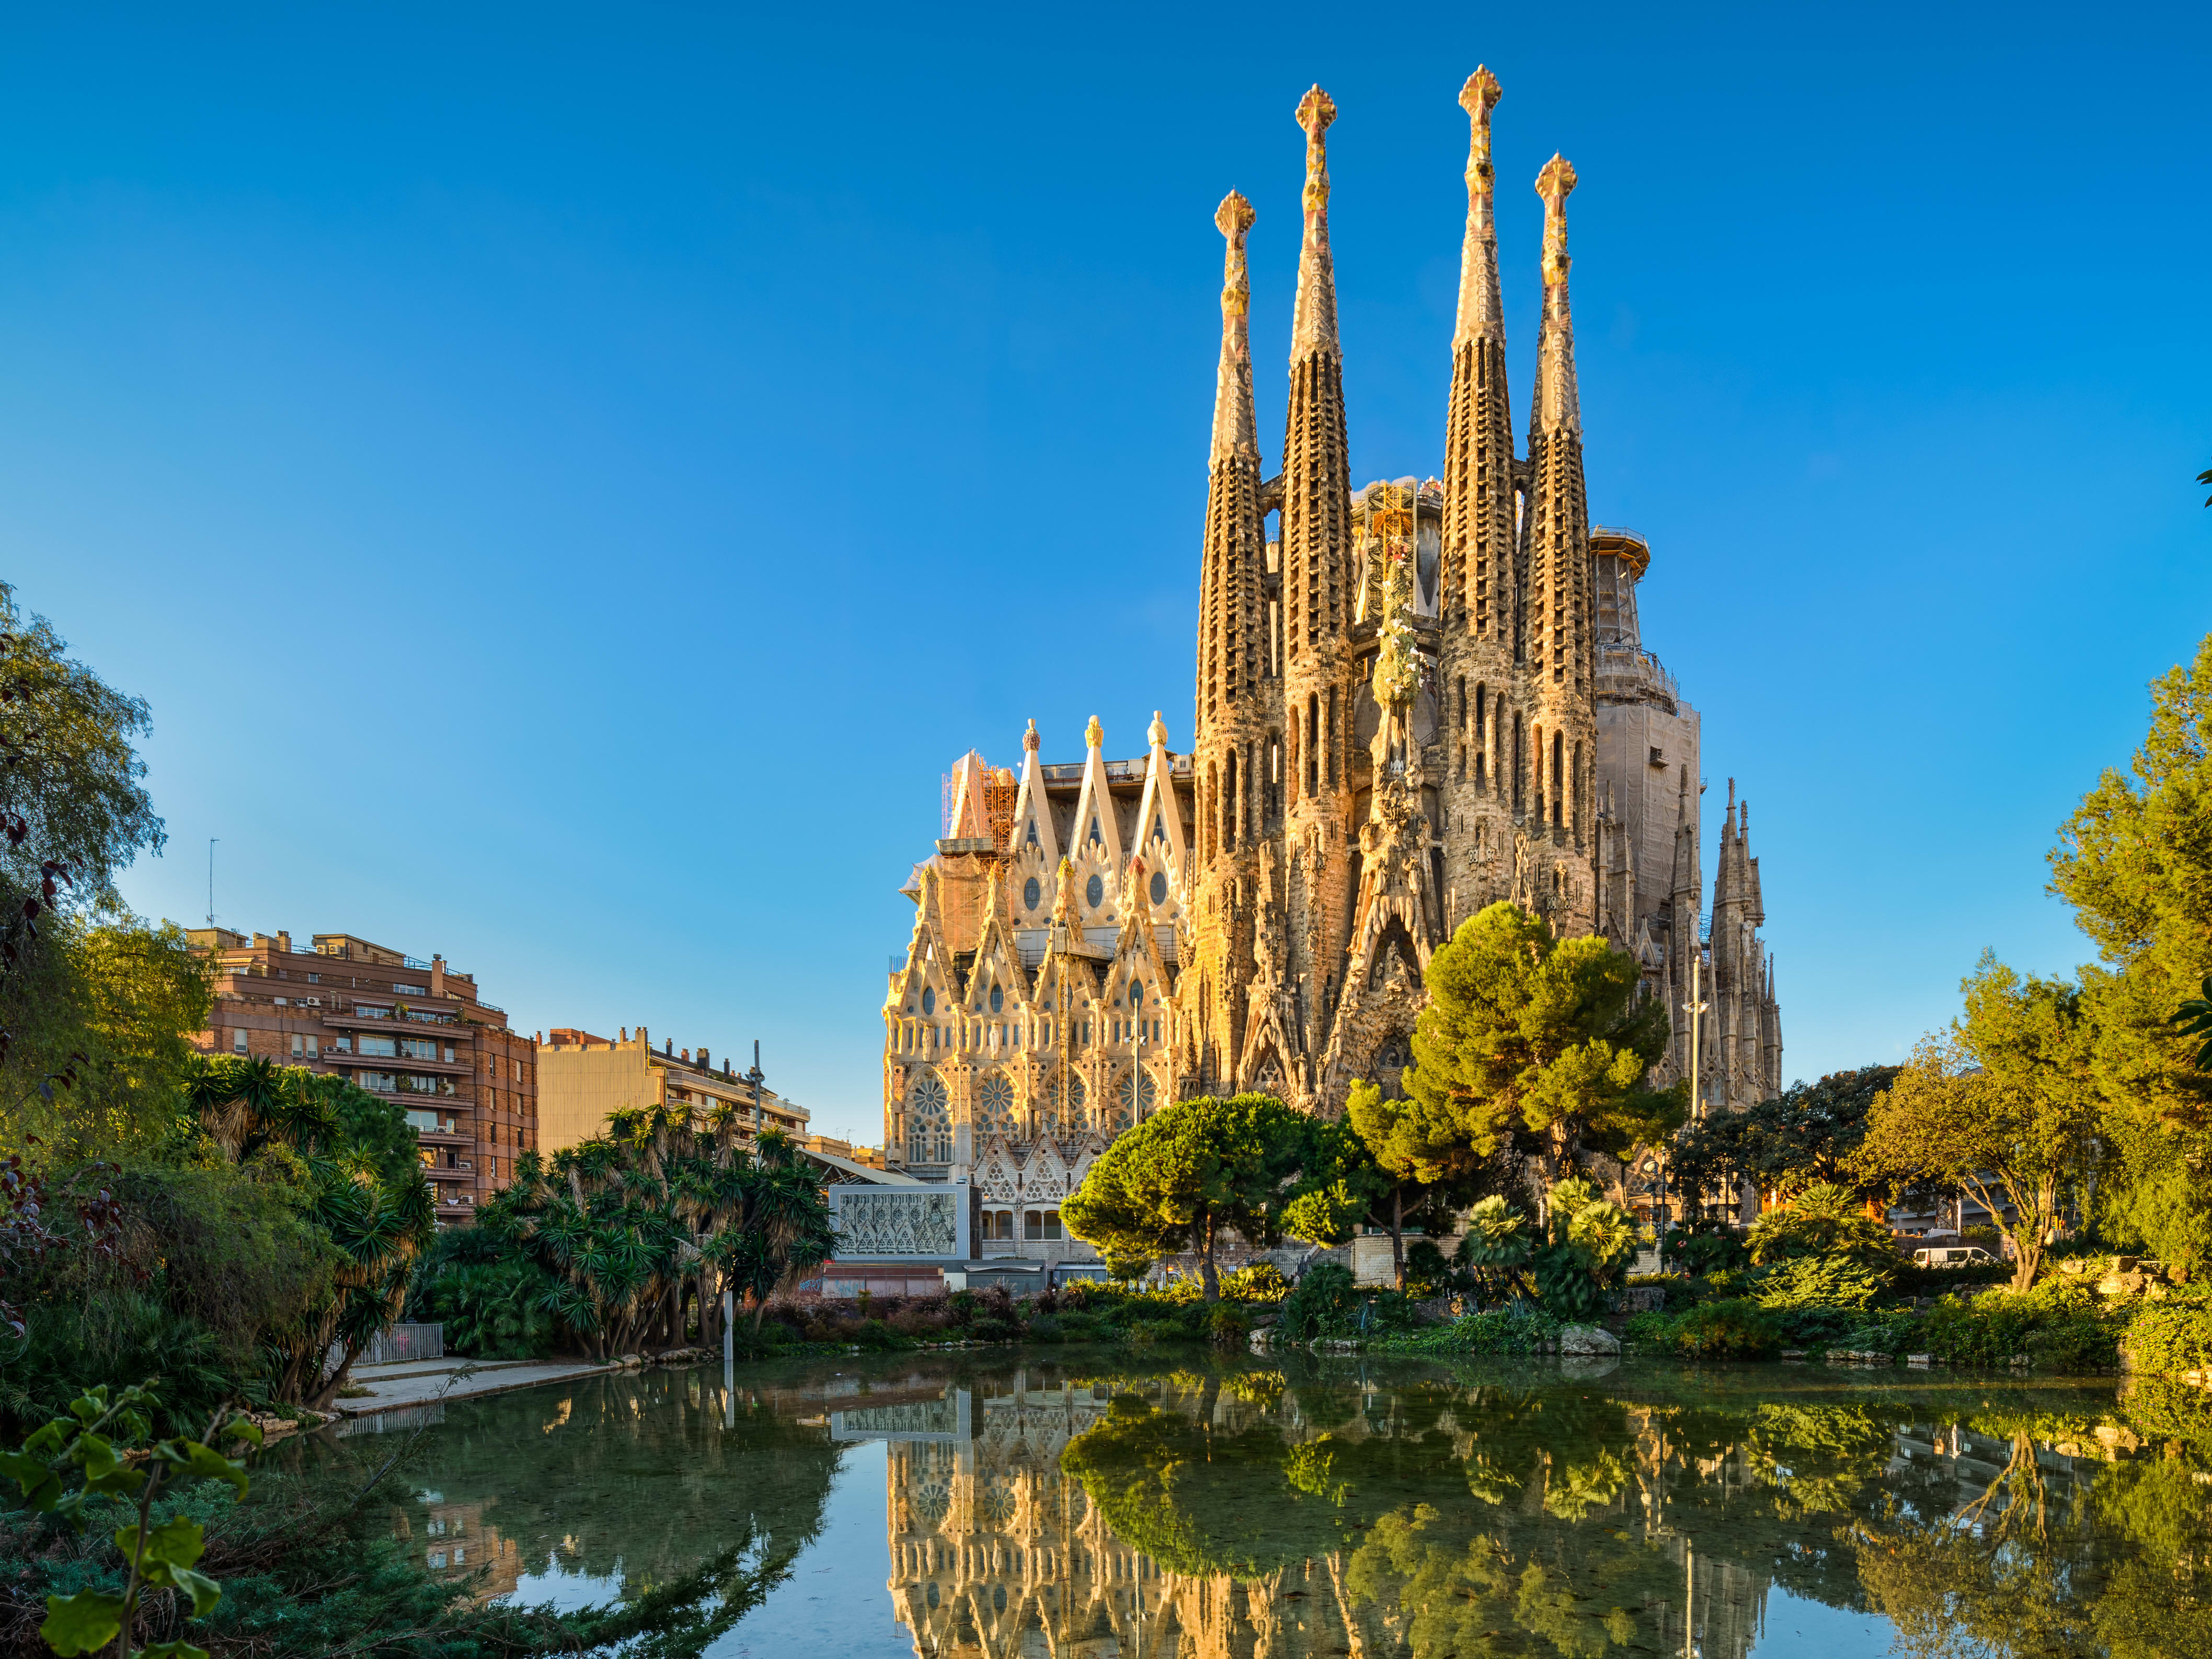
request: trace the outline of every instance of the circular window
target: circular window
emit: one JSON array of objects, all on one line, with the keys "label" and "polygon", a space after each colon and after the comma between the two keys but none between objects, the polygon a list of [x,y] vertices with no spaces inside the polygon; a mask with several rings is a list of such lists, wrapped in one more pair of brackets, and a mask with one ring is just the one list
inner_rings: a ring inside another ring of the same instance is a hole
[{"label": "circular window", "polygon": [[1026,880],[1024,889],[1024,907],[1033,911],[1039,906],[1042,892],[1040,881],[1033,876]]},{"label": "circular window", "polygon": [[1002,1012],[1003,1005],[1003,993],[1001,988],[994,983],[990,988],[988,995],[988,1003],[991,1012],[996,1014]]},{"label": "circular window", "polygon": [[1164,904],[1168,896],[1168,882],[1164,872],[1156,871],[1152,877],[1150,884],[1150,895],[1152,902],[1156,906]]},{"label": "circular window", "polygon": [[1013,1092],[1012,1085],[1003,1074],[994,1073],[982,1079],[978,1091],[976,1118],[979,1126],[988,1133],[1011,1134],[1014,1129]]},{"label": "circular window", "polygon": [[[1083,1079],[1072,1073],[1066,1078],[1066,1104],[1070,1115],[1081,1111],[1085,1104],[1087,1092]],[[1060,1079],[1055,1076],[1046,1079],[1042,1095],[1048,1103],[1055,1107],[1060,1105]]]},{"label": "circular window", "polygon": [[1156,1105],[1158,1093],[1156,1082],[1148,1072],[1140,1069],[1121,1080],[1118,1092],[1121,1110],[1116,1115],[1117,1127],[1126,1127],[1132,1114],[1139,1117],[1149,1115]]},{"label": "circular window", "polygon": [[934,1014],[936,1001],[933,988],[925,988],[922,994],[921,1003],[922,1010],[925,1014]]},{"label": "circular window", "polygon": [[919,1073],[909,1088],[908,1102],[908,1155],[909,1163],[924,1164],[949,1162],[952,1150],[948,1093],[942,1080],[931,1072]]},{"label": "circular window", "polygon": [[1086,902],[1095,909],[1102,904],[1104,892],[1103,879],[1098,874],[1094,873],[1089,878],[1085,889]]}]

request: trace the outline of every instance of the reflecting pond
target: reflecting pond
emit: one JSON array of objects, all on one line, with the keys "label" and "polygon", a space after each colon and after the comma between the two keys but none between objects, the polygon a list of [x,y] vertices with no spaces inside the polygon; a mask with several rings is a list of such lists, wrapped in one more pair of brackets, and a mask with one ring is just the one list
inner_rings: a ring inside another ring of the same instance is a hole
[{"label": "reflecting pond", "polygon": [[1075,1349],[911,1357],[603,1377],[355,1424],[347,1437],[288,1451],[308,1479],[346,1479],[397,1454],[377,1500],[433,1570],[472,1582],[476,1594],[575,1606],[665,1584],[712,1560],[696,1644],[723,1658],[784,1654],[1103,1659],[1668,1655],[1707,1659],[1796,1654],[2212,1655],[2212,1419],[2203,1396],[2164,1385],[1795,1365],[1718,1368],[1532,1359],[1450,1366],[1344,1358],[1173,1359]]}]

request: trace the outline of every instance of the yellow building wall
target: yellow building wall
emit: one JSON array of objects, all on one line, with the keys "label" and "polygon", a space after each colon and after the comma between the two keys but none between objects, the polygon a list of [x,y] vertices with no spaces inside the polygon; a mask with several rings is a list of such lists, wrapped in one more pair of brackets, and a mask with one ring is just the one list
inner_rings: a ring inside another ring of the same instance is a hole
[{"label": "yellow building wall", "polygon": [[664,1073],[649,1065],[643,1045],[623,1044],[610,1048],[581,1049],[541,1048],[538,1051],[538,1146],[547,1154],[577,1145],[604,1129],[611,1114],[623,1109],[660,1104]]}]

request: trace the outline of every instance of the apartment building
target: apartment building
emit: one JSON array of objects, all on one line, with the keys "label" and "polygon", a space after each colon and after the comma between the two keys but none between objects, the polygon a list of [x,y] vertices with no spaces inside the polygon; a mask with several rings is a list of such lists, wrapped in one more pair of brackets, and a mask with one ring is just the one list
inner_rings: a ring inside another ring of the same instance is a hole
[{"label": "apartment building", "polygon": [[668,1040],[660,1050],[652,1049],[647,1028],[640,1026],[633,1037],[626,1026],[613,1041],[574,1028],[554,1028],[538,1051],[538,1143],[548,1153],[575,1145],[602,1131],[613,1113],[628,1109],[688,1104],[702,1115],[723,1108],[735,1109],[738,1143],[747,1146],[762,1129],[779,1129],[802,1143],[807,1139],[808,1109],[787,1101],[736,1068],[726,1056],[716,1066],[708,1048],[678,1049]]},{"label": "apartment building", "polygon": [[216,975],[210,1029],[194,1039],[204,1052],[259,1057],[347,1078],[361,1088],[398,1101],[418,1136],[421,1155],[437,1198],[440,1224],[461,1224],[512,1178],[515,1157],[538,1144],[537,1043],[531,1036],[509,1030],[504,1010],[481,1000],[473,976],[451,969],[439,955],[425,961],[346,933],[313,934],[309,951],[297,951],[289,932],[246,934],[219,927],[191,930],[191,944],[213,957]]}]

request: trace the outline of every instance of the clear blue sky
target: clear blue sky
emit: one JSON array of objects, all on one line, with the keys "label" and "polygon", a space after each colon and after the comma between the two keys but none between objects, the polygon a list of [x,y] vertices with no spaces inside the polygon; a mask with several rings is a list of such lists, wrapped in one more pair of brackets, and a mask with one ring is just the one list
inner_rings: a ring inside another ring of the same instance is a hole
[{"label": "clear blue sky", "polygon": [[173,841],[125,883],[149,914],[198,921],[208,837],[221,836],[217,909],[239,928],[345,929],[471,969],[521,1027],[635,1025],[722,1052],[763,1038],[769,1072],[830,1131],[878,1138],[878,1003],[912,914],[896,888],[938,832],[939,775],[968,745],[1012,763],[1028,717],[1066,759],[1095,711],[1115,753],[1136,753],[1155,707],[1184,744],[1219,270],[1212,208],[1232,185],[1255,202],[1254,336],[1267,451],[1279,439],[1302,156],[1292,106],[1316,79],[1336,96],[1333,214],[1357,477],[1438,471],[1463,187],[1463,76],[1492,66],[1517,420],[1533,369],[1542,159],[1574,161],[1574,276],[1592,514],[1651,538],[1645,632],[1704,713],[1708,781],[1741,780],[1763,866],[1792,1076],[1894,1056],[1955,1007],[1956,981],[1985,945],[2026,967],[2068,969],[2086,950],[2041,883],[2053,826],[2142,728],[2146,684],[2212,628],[2212,526],[2191,478],[2212,461],[2212,31],[2204,9],[1918,6],[1741,9],[921,9],[220,8],[17,11],[0,64],[0,571],[106,675],[152,702],[151,782]]}]

